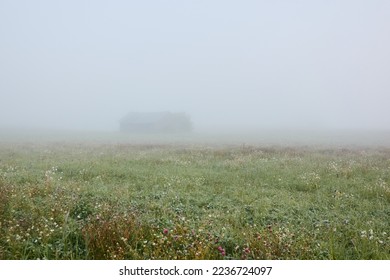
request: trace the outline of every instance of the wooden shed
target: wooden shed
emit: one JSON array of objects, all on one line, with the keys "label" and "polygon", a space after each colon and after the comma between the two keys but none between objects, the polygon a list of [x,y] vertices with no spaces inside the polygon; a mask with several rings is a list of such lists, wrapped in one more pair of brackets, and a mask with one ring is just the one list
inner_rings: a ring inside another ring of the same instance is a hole
[{"label": "wooden shed", "polygon": [[185,113],[157,112],[130,112],[120,120],[120,129],[122,132],[135,133],[160,133],[183,132],[188,132],[192,130],[192,123],[190,117]]}]

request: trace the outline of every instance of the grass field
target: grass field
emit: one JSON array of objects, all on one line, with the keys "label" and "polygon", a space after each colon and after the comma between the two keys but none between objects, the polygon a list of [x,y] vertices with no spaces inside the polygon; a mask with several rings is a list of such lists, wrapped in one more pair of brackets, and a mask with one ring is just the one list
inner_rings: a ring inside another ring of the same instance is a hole
[{"label": "grass field", "polygon": [[53,141],[49,142],[5,141],[0,144],[0,259],[263,259],[390,259],[390,147],[343,147],[268,145],[187,143],[123,142]]}]

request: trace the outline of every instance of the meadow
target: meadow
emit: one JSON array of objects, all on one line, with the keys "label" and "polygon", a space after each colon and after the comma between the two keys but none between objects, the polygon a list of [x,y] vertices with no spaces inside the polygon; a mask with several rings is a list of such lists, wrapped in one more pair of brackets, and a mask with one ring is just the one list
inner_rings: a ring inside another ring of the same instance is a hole
[{"label": "meadow", "polygon": [[307,146],[234,144],[147,142],[39,141],[2,141],[0,145],[0,259],[90,259],[170,259],[361,259],[390,259],[390,147]]}]

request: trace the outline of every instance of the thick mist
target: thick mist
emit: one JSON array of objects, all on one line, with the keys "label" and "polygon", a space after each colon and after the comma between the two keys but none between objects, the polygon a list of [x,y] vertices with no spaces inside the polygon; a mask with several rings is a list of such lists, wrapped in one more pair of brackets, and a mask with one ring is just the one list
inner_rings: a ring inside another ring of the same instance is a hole
[{"label": "thick mist", "polygon": [[368,130],[390,130],[390,1],[378,1],[182,1],[0,1],[0,128],[42,128],[76,130],[118,131],[119,120],[129,112],[158,112],[162,111],[185,112],[191,116],[195,130],[220,129],[233,131],[237,129],[259,130],[263,129]]}]

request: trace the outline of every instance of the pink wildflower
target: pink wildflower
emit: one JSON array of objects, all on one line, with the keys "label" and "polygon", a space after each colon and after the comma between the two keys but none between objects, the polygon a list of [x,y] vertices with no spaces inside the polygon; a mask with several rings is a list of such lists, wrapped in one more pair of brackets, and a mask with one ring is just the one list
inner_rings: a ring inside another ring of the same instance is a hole
[{"label": "pink wildflower", "polygon": [[225,250],[220,246],[217,248],[219,252],[220,252],[222,256],[225,256],[226,254]]}]

